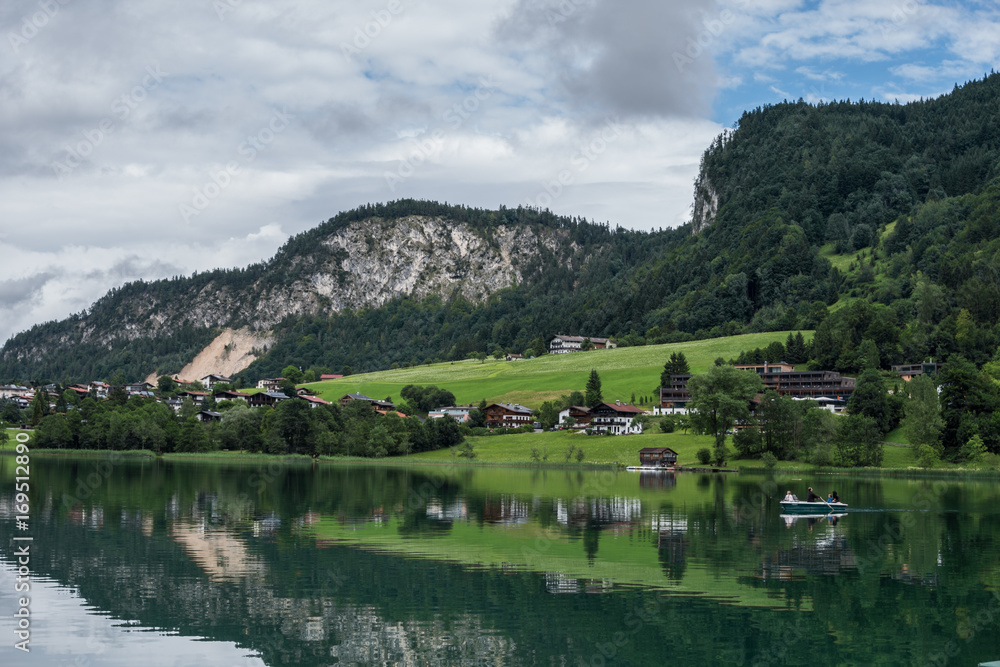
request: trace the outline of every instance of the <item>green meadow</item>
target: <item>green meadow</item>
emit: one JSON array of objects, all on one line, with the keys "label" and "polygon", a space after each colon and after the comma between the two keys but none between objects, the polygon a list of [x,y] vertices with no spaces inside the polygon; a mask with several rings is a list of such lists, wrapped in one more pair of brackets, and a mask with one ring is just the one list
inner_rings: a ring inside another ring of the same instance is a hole
[{"label": "green meadow", "polygon": [[[696,451],[702,447],[712,448],[713,437],[678,433],[664,434],[657,431],[639,435],[615,436],[587,435],[581,432],[563,431],[466,438],[472,444],[476,453],[475,462],[509,464],[533,464],[532,450],[537,449],[540,459],[549,464],[565,464],[570,447],[584,450],[583,464],[611,464],[638,465],[638,450],[645,447],[669,447],[678,453],[678,462],[682,464],[697,464]],[[411,455],[408,460],[418,462],[451,461],[456,454],[446,449]],[[572,456],[569,462],[576,465],[576,457]]]},{"label": "green meadow", "polygon": [[[583,391],[591,368],[600,374],[604,400],[630,402],[634,393],[638,403],[644,395],[649,401],[655,398],[663,366],[672,352],[684,352],[693,373],[703,372],[719,357],[729,360],[743,351],[766,346],[774,341],[785,342],[789,331],[753,334],[681,343],[601,350],[560,355],[545,355],[539,358],[512,362],[489,360],[482,362],[470,360],[355,375],[340,379],[306,385],[327,400],[336,400],[348,393],[361,393],[379,399],[387,397],[398,399],[400,391],[406,384],[433,385],[450,390],[461,404],[477,403],[482,400],[489,402],[512,402],[535,408],[546,402],[576,390]],[[812,335],[812,331],[803,331],[808,341]]]},{"label": "green meadow", "polygon": [[16,436],[23,433],[28,435],[29,439],[27,443],[30,447],[30,441],[33,436],[33,432],[29,431],[22,431],[21,429],[11,428],[5,428],[8,437],[6,443],[0,444],[0,451],[8,449],[13,450],[17,443]]}]

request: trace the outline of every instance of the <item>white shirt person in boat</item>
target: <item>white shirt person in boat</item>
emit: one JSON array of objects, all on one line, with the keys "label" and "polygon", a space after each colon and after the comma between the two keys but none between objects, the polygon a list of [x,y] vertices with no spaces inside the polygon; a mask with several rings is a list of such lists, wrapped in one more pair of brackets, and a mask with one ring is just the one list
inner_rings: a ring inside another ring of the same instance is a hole
[{"label": "white shirt person in boat", "polygon": [[783,500],[783,502],[797,502],[798,498],[789,490]]}]

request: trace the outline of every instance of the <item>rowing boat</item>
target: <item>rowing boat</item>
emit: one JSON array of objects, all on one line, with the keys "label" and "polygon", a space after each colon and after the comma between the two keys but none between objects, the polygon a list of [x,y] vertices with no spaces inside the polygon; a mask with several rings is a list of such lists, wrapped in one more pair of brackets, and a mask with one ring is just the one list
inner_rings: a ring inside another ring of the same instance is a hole
[{"label": "rowing boat", "polygon": [[780,505],[783,513],[788,514],[816,514],[825,515],[831,513],[842,513],[848,511],[848,504],[840,502],[830,503],[821,501],[817,502],[799,501],[780,501]]}]

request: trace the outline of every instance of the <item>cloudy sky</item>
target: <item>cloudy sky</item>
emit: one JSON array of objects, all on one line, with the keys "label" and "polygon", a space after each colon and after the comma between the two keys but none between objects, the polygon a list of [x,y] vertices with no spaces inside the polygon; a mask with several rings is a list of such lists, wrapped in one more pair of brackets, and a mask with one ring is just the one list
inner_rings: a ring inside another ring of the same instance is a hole
[{"label": "cloudy sky", "polygon": [[996,67],[1000,58],[1000,10],[996,2],[919,0],[477,0],[144,0],[5,0],[0,13],[0,341],[36,323],[81,311],[109,288],[137,278],[157,278],[265,260],[288,237],[356,205],[410,196],[487,207],[531,205],[638,229],[677,226],[688,218],[699,157],[714,136],[737,120],[744,109],[787,99],[875,99],[907,101],[941,94]]}]

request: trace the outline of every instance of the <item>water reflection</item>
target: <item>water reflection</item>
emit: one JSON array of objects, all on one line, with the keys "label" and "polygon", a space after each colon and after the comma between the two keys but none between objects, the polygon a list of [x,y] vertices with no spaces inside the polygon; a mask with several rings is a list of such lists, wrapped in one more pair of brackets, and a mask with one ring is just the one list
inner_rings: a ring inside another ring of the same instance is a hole
[{"label": "water reflection", "polygon": [[[223,466],[151,463],[122,465],[86,498],[74,497],[77,480],[95,464],[91,461],[47,461],[34,469],[33,529],[46,554],[34,566],[57,587],[71,587],[87,606],[63,611],[81,627],[94,615],[142,629],[144,646],[166,638],[207,638],[271,665],[414,664],[660,663],[667,654],[682,663],[784,664],[893,663],[918,659],[955,638],[960,618],[991,607],[1000,577],[999,523],[991,486],[959,483],[938,488],[936,511],[855,513],[845,517],[784,517],[760,478],[656,475],[658,484],[633,473],[496,470],[429,471],[376,468]],[[925,489],[920,482],[839,479],[836,485],[860,507],[904,508]],[[979,631],[958,646],[959,657],[971,662],[997,653],[995,635]],[[0,551],[9,565],[11,498],[0,493]],[[798,609],[794,647],[787,642],[784,611]],[[142,664],[172,664],[153,647]],[[782,660],[770,660],[772,646],[789,647]],[[9,490],[4,463],[0,458],[0,482]],[[96,655],[91,665],[119,664]]]}]

